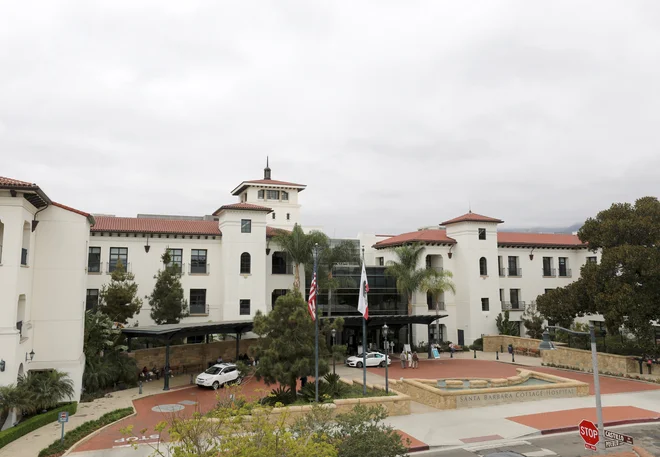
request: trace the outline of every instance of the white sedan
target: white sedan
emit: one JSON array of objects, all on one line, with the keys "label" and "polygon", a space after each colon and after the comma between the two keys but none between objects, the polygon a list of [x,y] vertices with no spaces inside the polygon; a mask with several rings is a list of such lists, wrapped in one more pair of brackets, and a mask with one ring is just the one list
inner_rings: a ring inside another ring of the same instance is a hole
[{"label": "white sedan", "polygon": [[[385,363],[386,358],[385,354],[377,352],[369,352],[366,356],[366,366],[369,367],[376,366],[385,367]],[[346,366],[354,367],[363,368],[363,354],[359,354],[356,356],[352,356],[347,358],[345,362]],[[387,364],[391,366],[391,360],[388,355],[387,360]]]},{"label": "white sedan", "polygon": [[196,383],[199,387],[212,387],[213,389],[217,389],[228,383],[241,384],[243,377],[235,364],[229,363],[220,363],[212,366],[202,373],[197,376]]}]

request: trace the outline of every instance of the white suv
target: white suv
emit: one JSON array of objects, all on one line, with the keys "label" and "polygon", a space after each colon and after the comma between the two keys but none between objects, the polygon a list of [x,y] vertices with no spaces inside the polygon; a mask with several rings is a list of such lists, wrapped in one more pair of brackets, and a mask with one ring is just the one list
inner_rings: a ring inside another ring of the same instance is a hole
[{"label": "white suv", "polygon": [[196,383],[199,387],[213,387],[213,389],[218,389],[228,383],[232,383],[238,385],[242,383],[242,375],[235,364],[229,363],[223,363],[219,364],[215,364],[202,373],[197,376]]}]

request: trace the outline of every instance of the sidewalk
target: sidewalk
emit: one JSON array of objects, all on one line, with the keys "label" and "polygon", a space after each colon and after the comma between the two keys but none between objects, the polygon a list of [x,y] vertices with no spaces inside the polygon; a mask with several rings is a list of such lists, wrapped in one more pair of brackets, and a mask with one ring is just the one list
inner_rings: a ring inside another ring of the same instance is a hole
[{"label": "sidewalk", "polygon": [[[162,393],[163,384],[162,380],[149,382],[143,385],[143,394],[139,395],[139,387],[111,393],[111,397],[103,397],[87,403],[79,403],[76,414],[70,416],[69,421],[65,426],[65,433],[88,421],[97,419],[106,413],[114,410],[133,406],[133,400],[155,394]],[[36,457],[39,452],[61,436],[61,424],[54,422],[26,435],[0,449],[0,457]],[[170,388],[189,384],[189,376],[179,376],[170,379]]]}]

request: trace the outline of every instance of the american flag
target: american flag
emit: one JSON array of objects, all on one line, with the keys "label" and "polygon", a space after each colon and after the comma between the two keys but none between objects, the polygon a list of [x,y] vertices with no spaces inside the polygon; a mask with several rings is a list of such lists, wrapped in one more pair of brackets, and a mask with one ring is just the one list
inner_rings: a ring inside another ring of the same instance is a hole
[{"label": "american flag", "polygon": [[310,313],[313,322],[316,318],[316,311],[317,289],[317,280],[316,273],[314,273],[310,288],[308,303],[308,309]]}]

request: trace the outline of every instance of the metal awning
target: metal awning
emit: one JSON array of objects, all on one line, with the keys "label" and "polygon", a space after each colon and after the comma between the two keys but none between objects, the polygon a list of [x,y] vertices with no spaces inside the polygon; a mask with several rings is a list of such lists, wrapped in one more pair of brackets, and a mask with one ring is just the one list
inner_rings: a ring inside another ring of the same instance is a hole
[{"label": "metal awning", "polygon": [[123,328],[121,331],[128,337],[148,337],[169,340],[176,338],[198,335],[219,334],[238,334],[247,332],[253,330],[253,320],[244,320],[242,321],[224,321],[193,323],[168,324],[147,326],[131,327]]},{"label": "metal awning", "polygon": [[[447,315],[375,315],[368,318],[367,323],[367,327],[381,327],[386,323],[389,325],[399,325],[416,324],[429,325],[435,321],[447,317]],[[344,327],[362,327],[363,316],[333,316],[329,317],[321,317],[321,319],[328,319],[333,320],[340,317],[344,320]]]}]

